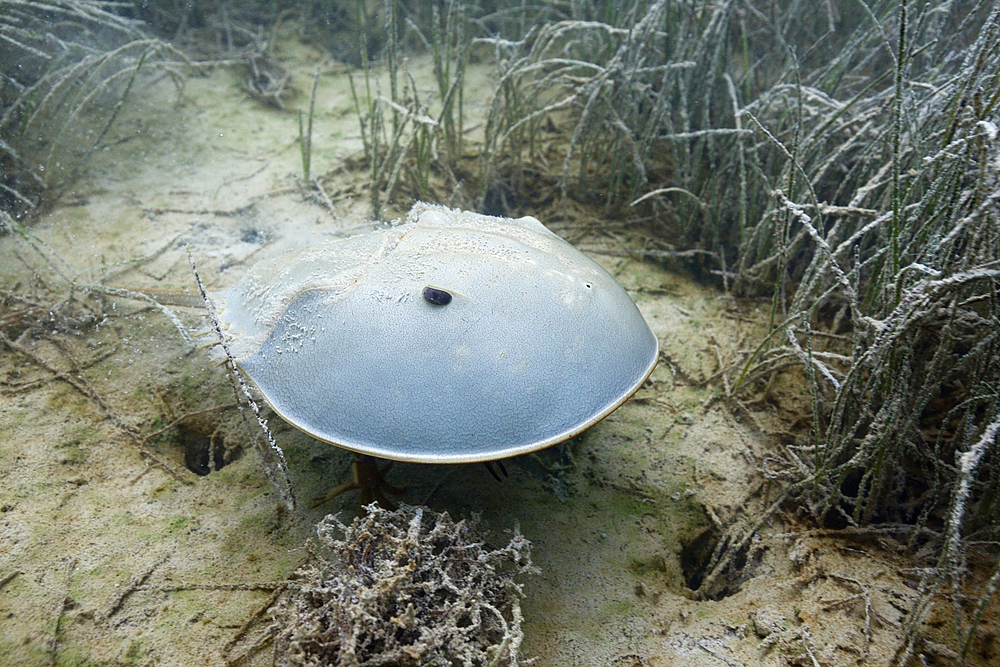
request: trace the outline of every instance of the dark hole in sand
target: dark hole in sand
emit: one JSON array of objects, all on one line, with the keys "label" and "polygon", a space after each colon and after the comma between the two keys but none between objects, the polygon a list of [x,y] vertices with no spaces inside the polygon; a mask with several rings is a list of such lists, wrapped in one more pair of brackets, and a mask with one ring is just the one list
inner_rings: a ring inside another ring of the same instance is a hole
[{"label": "dark hole in sand", "polygon": [[241,449],[238,445],[231,447],[227,447],[226,440],[220,429],[209,430],[205,425],[196,423],[194,424],[182,424],[178,427],[181,442],[184,448],[185,466],[191,471],[200,476],[204,476],[214,471],[219,470],[240,457]]},{"label": "dark hole in sand", "polygon": [[686,586],[692,590],[698,590],[708,573],[707,569],[710,565],[713,553],[720,538],[719,531],[713,526],[708,526],[698,532],[688,541],[684,545],[680,555],[682,571],[684,576]]}]

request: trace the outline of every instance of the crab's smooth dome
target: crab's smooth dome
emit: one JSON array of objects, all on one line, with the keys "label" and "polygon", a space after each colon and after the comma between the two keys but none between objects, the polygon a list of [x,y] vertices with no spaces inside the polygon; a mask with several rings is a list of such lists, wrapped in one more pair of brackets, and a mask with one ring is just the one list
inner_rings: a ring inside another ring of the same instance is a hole
[{"label": "crab's smooth dome", "polygon": [[610,414],[636,391],[656,365],[659,344],[628,294],[603,268],[531,217],[507,220],[418,203],[403,224],[284,255],[251,269],[233,288],[213,296],[236,362],[282,418],[315,438],[367,455],[402,461],[444,463],[489,461],[534,451],[568,439]]}]

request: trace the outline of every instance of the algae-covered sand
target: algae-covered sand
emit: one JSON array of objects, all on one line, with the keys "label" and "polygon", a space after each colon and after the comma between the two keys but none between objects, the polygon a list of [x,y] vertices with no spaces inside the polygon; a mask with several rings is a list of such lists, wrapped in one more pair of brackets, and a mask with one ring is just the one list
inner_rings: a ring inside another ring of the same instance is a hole
[{"label": "algae-covered sand", "polygon": [[[251,264],[294,248],[364,230],[370,211],[365,172],[348,169],[345,161],[363,148],[345,68],[292,41],[280,43],[300,90],[308,88],[314,67],[320,67],[311,171],[328,175],[325,198],[302,186],[297,118],[247,96],[236,72],[224,69],[188,79],[182,91],[163,80],[135,96],[74,188],[30,225],[36,246],[12,236],[0,237],[0,333],[0,622],[0,663],[12,665],[178,665],[271,664],[269,647],[253,650],[271,622],[265,611],[273,590],[306,558],[302,549],[326,513],[357,514],[356,497],[346,495],[318,509],[283,510],[250,443],[225,373],[206,349],[195,349],[153,303],[90,290],[70,290],[67,276],[82,285],[151,290],[195,290],[185,245],[212,290],[232,285]],[[779,513],[753,539],[744,559],[714,585],[714,601],[692,598],[721,539],[739,539],[722,526],[751,526],[779,493],[761,472],[798,414],[809,413],[799,387],[778,385],[747,410],[724,400],[726,375],[762,337],[766,322],[755,304],[693,282],[676,267],[606,252],[641,247],[644,236],[634,225],[522,210],[537,217],[602,263],[630,293],[661,343],[661,362],[645,386],[617,412],[570,442],[507,463],[510,479],[498,485],[483,466],[395,465],[388,479],[407,490],[403,501],[466,517],[479,512],[499,544],[518,523],[542,573],[524,578],[524,656],[539,665],[691,665],[886,664],[900,638],[900,621],[918,593],[907,582],[908,565],[890,539],[857,541],[796,527]],[[349,476],[350,454],[311,439],[272,416],[269,423],[285,454],[300,501],[321,495]],[[490,66],[469,71],[466,94],[469,118],[482,114],[490,97]],[[187,331],[204,327],[201,309],[174,307]],[[408,63],[418,83],[429,81],[429,63],[416,58]]]}]

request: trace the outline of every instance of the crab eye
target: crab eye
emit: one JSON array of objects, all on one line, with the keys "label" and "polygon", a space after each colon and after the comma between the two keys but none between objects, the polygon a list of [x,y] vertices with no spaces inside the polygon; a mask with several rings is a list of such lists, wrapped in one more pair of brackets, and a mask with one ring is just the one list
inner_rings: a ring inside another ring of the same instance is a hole
[{"label": "crab eye", "polygon": [[442,306],[449,304],[452,300],[452,295],[448,292],[444,290],[430,286],[427,286],[423,289],[422,294],[425,300],[432,304]]}]

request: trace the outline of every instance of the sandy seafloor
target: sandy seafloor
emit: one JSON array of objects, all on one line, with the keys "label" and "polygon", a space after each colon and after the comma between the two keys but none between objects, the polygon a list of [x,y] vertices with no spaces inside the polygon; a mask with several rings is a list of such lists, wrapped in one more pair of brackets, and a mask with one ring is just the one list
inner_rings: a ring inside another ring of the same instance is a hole
[{"label": "sandy seafloor", "polygon": [[[524,655],[538,665],[886,665],[900,636],[903,615],[916,597],[906,561],[890,540],[859,542],[808,532],[780,513],[756,538],[738,580],[720,600],[696,601],[688,586],[720,525],[749,526],[779,493],[759,472],[781,428],[809,406],[801,388],[776,386],[751,416],[715,398],[725,387],[718,370],[740,363],[760,339],[767,305],[737,302],[715,288],[698,285],[671,266],[592,252],[626,288],[661,342],[661,362],[646,385],[617,412],[569,443],[506,463],[511,479],[498,485],[482,466],[395,465],[388,479],[408,490],[403,500],[462,516],[480,513],[498,545],[516,523],[531,542],[539,575],[524,577]],[[283,512],[234,410],[209,411],[144,442],[144,438],[183,414],[233,402],[229,383],[206,349],[191,350],[165,316],[142,301],[105,297],[105,303],[79,296],[62,310],[78,320],[56,319],[44,338],[26,330],[17,343],[66,377],[60,378],[6,346],[0,350],[0,665],[222,665],[241,654],[269,624],[265,614],[242,641],[231,643],[238,630],[262,608],[271,592],[252,585],[281,581],[304,559],[301,548],[325,514],[338,511],[346,521],[357,513],[357,496],[348,494],[319,509]],[[362,149],[344,68],[302,47],[285,45],[299,88],[307,90],[315,64],[322,68],[314,136],[313,174],[339,173],[327,183],[335,212],[302,191],[296,117],[246,96],[238,72],[223,69],[188,79],[182,92],[165,80],[137,94],[71,192],[32,223],[32,231],[77,282],[150,289],[193,290],[195,286],[182,244],[188,244],[210,289],[229,287],[253,263],[290,249],[364,230],[370,211],[364,173],[343,169],[344,160]],[[350,454],[311,439],[275,417],[270,420],[302,500],[322,494],[349,476]],[[26,244],[4,236],[0,241],[0,283],[11,312],[21,307],[10,295],[54,305],[69,297],[68,285]],[[566,217],[549,226],[584,249],[640,247],[643,235],[618,222],[602,228]],[[185,466],[185,444],[212,440],[243,454],[208,475],[198,476]],[[469,76],[469,118],[481,116],[489,99],[488,64]],[[204,326],[202,310],[174,308],[188,329]],[[430,90],[427,64],[416,58],[409,65]],[[267,648],[243,664],[271,664]],[[289,106],[308,104],[303,94]]]}]

